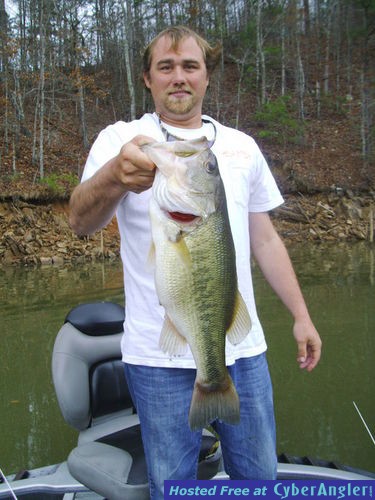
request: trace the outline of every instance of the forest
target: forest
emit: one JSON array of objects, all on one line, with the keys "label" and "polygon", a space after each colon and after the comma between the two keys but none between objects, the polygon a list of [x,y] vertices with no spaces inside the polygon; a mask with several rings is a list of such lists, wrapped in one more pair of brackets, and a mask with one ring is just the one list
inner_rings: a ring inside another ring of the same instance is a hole
[{"label": "forest", "polygon": [[44,185],[66,194],[78,180],[88,148],[101,128],[114,121],[133,119],[152,109],[152,104],[141,82],[141,56],[143,47],[160,30],[169,25],[184,24],[193,28],[213,43],[222,43],[223,51],[221,62],[210,82],[209,92],[205,102],[205,112],[224,123],[238,128],[254,136],[268,153],[267,158],[289,190],[307,191],[347,183],[362,190],[373,189],[375,180],[375,134],[374,130],[375,100],[375,0],[35,0],[0,0],[0,182],[3,199],[19,185],[22,193]]}]

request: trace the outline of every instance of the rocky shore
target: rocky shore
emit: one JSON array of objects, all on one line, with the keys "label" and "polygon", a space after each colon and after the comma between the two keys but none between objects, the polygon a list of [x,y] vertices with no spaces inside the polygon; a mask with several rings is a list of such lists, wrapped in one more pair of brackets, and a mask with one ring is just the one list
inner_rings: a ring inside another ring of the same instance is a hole
[{"label": "rocky shore", "polygon": [[119,239],[115,220],[105,229],[87,237],[77,237],[70,228],[68,221],[68,205],[66,201],[43,204],[36,204],[28,202],[0,202],[0,266],[15,265],[33,266],[38,265],[63,265],[69,263],[77,263],[105,259],[113,259],[119,256]]},{"label": "rocky shore", "polygon": [[[68,201],[38,202],[14,200],[0,202],[0,266],[18,265],[27,266],[50,265],[64,265],[99,260],[119,258],[119,239],[115,218],[108,227],[92,236],[80,238],[73,233],[68,224]],[[366,240],[373,244],[374,239],[375,193],[367,193],[359,196],[349,192],[334,192],[304,196],[300,194],[285,196],[286,203],[272,213],[274,223],[285,242],[306,241],[322,242],[327,241],[348,241]]]}]

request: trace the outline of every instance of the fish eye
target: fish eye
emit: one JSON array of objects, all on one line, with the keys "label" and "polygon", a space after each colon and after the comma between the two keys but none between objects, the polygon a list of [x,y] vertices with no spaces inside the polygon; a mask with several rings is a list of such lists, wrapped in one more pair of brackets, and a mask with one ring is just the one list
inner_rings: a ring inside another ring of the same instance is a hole
[{"label": "fish eye", "polygon": [[215,160],[216,159],[208,159],[205,163],[205,167],[207,172],[210,174],[214,173],[217,169],[217,164]]}]

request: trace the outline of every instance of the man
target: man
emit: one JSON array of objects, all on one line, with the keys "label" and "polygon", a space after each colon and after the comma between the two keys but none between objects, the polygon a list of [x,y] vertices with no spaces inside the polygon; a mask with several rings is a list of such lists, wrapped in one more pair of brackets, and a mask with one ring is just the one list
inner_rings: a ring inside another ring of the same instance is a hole
[{"label": "man", "polygon": [[118,122],[102,131],[93,145],[85,167],[82,182],[74,191],[71,198],[71,225],[78,234],[89,234],[105,226],[116,212],[120,231],[126,302],[126,312],[122,350],[127,379],[140,418],[149,474],[151,499],[163,499],[163,480],[168,479],[191,479],[195,477],[201,432],[191,432],[188,423],[188,414],[195,376],[194,363],[191,353],[174,359],[160,350],[158,343],[164,316],[163,308],[159,304],[152,275],[147,265],[151,239],[148,209],[155,167],[139,147],[146,142],[161,141],[175,137],[189,139],[204,135],[213,143],[212,150],[216,155],[225,188],[232,233],[235,245],[239,289],[249,310],[253,325],[249,335],[238,346],[227,346],[226,361],[240,398],[241,416],[239,425],[230,425],[217,420],[212,424],[220,436],[226,470],[232,479],[275,479],[277,466],[272,388],[265,355],[266,345],[255,307],[250,268],[250,248],[267,280],[292,314],[294,321],[293,333],[298,347],[297,360],[301,368],[311,371],[320,360],[321,340],[311,320],[286,250],[266,212],[284,202],[260,150],[249,136],[224,126],[202,114],[202,106],[212,69],[219,52],[194,32],[184,27],[166,29],[156,37],[146,49],[144,57],[144,81],[153,98],[156,112],[130,123]]}]

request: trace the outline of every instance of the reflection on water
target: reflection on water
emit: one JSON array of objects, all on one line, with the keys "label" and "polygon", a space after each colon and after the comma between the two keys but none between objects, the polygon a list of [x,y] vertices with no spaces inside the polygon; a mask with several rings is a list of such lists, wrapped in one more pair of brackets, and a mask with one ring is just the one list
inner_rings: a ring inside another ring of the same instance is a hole
[{"label": "reflection on water", "polygon": [[1,355],[0,374],[0,418],[2,433],[0,448],[0,466],[8,472],[26,468],[31,468],[61,461],[66,457],[76,438],[76,433],[67,426],[60,415],[52,384],[50,365],[54,339],[69,310],[79,303],[91,301],[110,300],[122,304],[123,300],[121,264],[90,265],[71,268],[43,267],[38,269],[8,268],[0,270],[0,315],[1,319],[0,342]]},{"label": "reflection on water", "polygon": [[312,317],[323,340],[323,356],[319,367],[312,373],[301,373],[295,362],[296,348],[291,333],[291,322],[288,315],[273,294],[267,292],[267,285],[259,278],[258,282],[259,309],[267,335],[269,347],[269,359],[273,377],[278,425],[278,450],[298,455],[308,454],[375,471],[375,448],[354,407],[353,400],[357,403],[370,429],[375,433],[375,401],[373,385],[375,381],[374,355],[375,351],[375,303],[374,248],[358,244],[354,246],[299,246],[290,250]]},{"label": "reflection on water", "polygon": [[[353,246],[297,245],[289,249],[312,316],[324,342],[324,354],[320,366],[311,374],[300,372],[296,362],[296,348],[291,332],[292,323],[288,314],[255,267],[255,285],[258,308],[266,333],[269,349],[268,357],[273,378],[278,429],[278,451],[296,455],[311,455],[375,471],[375,449],[353,405],[355,400],[372,432],[375,433],[375,402],[373,386],[375,379],[374,356],[375,306],[374,249],[366,245]],[[2,433],[0,449],[0,465],[7,473],[23,468],[30,468],[64,460],[75,443],[76,433],[67,426],[60,415],[51,380],[50,360],[54,339],[68,311],[78,303],[101,300],[111,300],[123,304],[122,271],[120,263],[87,265],[73,268],[0,269],[0,315],[1,319],[0,342],[0,418]]]}]

